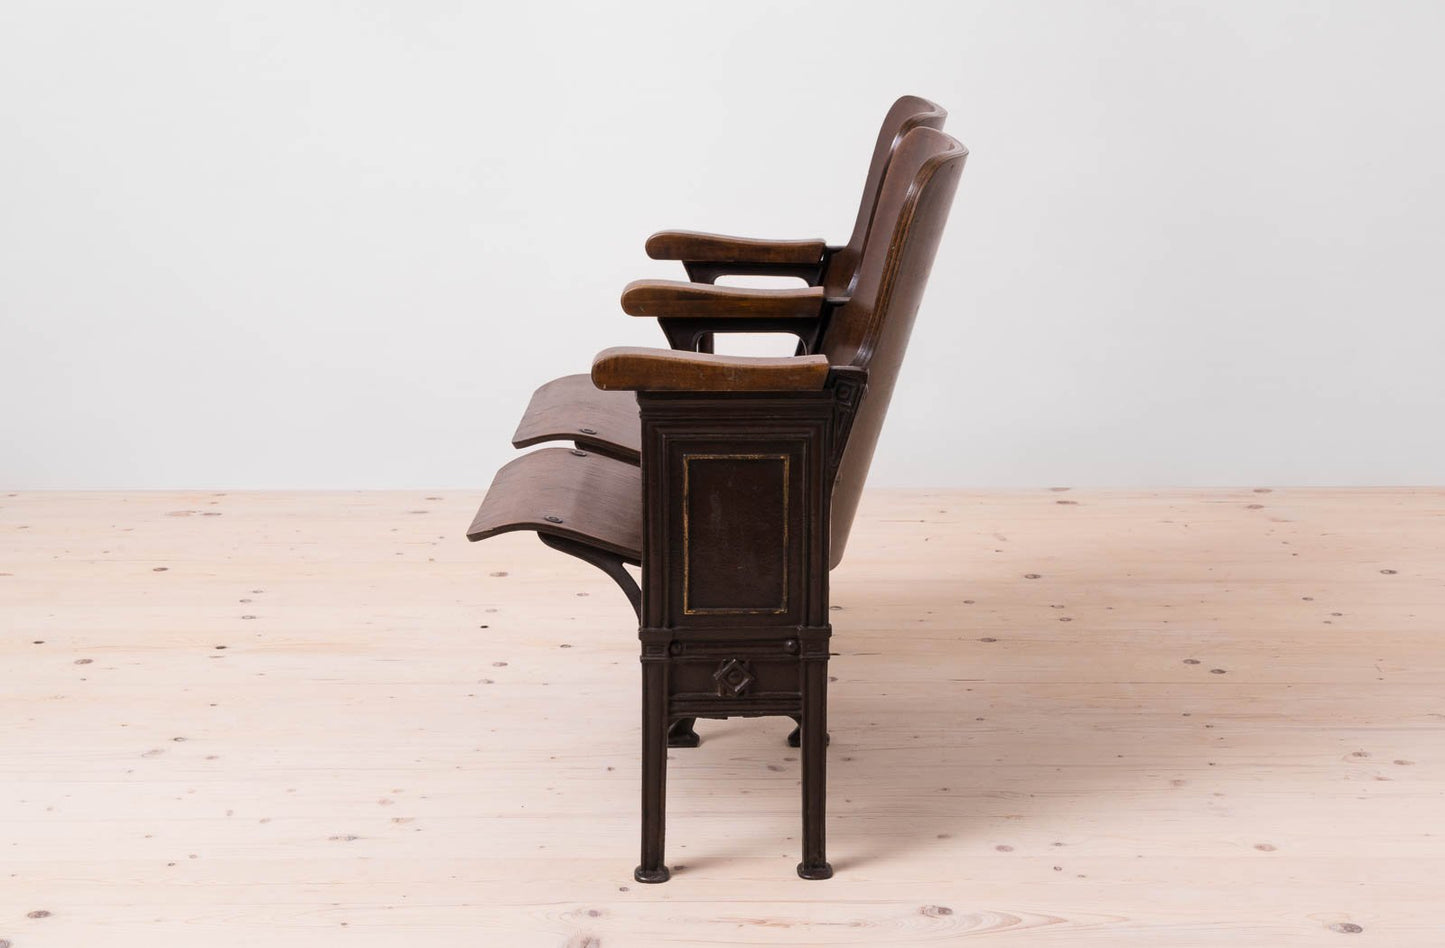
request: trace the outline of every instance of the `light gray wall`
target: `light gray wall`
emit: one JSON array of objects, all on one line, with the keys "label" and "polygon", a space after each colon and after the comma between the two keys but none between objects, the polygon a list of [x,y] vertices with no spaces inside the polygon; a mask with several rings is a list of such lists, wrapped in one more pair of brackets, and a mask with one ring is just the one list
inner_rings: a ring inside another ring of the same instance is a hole
[{"label": "light gray wall", "polygon": [[898,93],[929,95],[951,109],[949,129],[973,150],[874,470],[875,485],[1419,484],[1443,482],[1445,134],[1444,5],[1433,3],[668,2],[513,4],[162,0],[129,4],[6,0],[0,13],[0,485],[23,487],[485,487],[533,386],[586,365],[607,344],[662,344],[654,327],[621,315],[615,298],[627,279],[678,274],[641,253],[650,230],[689,227],[763,236],[846,237],[878,118]]}]

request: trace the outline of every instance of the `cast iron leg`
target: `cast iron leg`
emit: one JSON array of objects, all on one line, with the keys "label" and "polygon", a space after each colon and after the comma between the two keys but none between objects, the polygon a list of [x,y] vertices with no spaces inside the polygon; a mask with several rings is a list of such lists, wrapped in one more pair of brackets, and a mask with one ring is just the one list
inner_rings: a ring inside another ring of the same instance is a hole
[{"label": "cast iron leg", "polygon": [[811,880],[829,879],[834,871],[826,859],[825,828],[827,723],[826,717],[827,695],[826,657],[803,660],[803,712],[801,725],[803,850],[803,861],[796,867],[800,877]]},{"label": "cast iron leg", "polygon": [[679,719],[673,722],[668,731],[667,745],[671,747],[686,748],[694,748],[700,746],[700,738],[694,729],[695,717],[689,717]]},{"label": "cast iron leg", "polygon": [[664,864],[665,798],[667,734],[667,660],[644,658],[642,662],[642,734],[641,861],[634,874],[636,881],[643,883],[661,883],[669,880],[670,872]]},{"label": "cast iron leg", "polygon": [[[789,734],[787,738],[787,742],[790,747],[797,748],[801,747],[801,717],[792,717],[797,725]],[[830,734],[825,738],[825,742],[830,743]]]}]

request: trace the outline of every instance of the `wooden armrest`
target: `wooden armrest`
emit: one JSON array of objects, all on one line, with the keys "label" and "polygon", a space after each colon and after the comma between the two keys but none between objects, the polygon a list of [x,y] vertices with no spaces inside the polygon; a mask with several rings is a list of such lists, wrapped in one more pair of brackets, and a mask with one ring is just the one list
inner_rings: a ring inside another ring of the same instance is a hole
[{"label": "wooden armrest", "polygon": [[823,240],[789,240],[783,241],[763,240],[689,231],[661,231],[650,236],[646,243],[646,251],[652,259],[727,264],[763,264],[802,265],[819,264],[826,248]]},{"label": "wooden armrest", "polygon": [[761,357],[735,356],[635,347],[615,347],[601,351],[595,359],[591,371],[594,386],[604,390],[730,392],[818,391],[824,387],[829,371],[829,360],[822,354],[797,357]]},{"label": "wooden armrest", "polygon": [[622,309],[630,315],[648,317],[747,317],[815,319],[820,315],[826,292],[820,287],[809,287],[774,289],[766,288],[723,287],[682,281],[642,280],[630,283],[623,291],[621,301]]}]

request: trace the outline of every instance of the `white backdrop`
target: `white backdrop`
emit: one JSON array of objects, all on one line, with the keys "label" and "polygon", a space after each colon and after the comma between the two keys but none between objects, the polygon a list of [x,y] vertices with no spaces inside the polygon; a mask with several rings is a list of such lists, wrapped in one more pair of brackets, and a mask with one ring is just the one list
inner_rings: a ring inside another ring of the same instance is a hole
[{"label": "white backdrop", "polygon": [[585,370],[594,351],[611,344],[663,344],[655,327],[622,315],[615,300],[626,280],[679,272],[642,254],[650,230],[682,226],[759,236],[847,238],[877,121],[893,98],[908,92],[940,100],[971,156],[874,469],[874,485],[1051,485],[1415,484],[1445,482],[1445,310],[1443,4],[1398,3],[660,2],[538,4],[161,0],[129,4],[4,0],[0,20],[0,483],[7,487],[485,487],[532,388],[557,374]]}]

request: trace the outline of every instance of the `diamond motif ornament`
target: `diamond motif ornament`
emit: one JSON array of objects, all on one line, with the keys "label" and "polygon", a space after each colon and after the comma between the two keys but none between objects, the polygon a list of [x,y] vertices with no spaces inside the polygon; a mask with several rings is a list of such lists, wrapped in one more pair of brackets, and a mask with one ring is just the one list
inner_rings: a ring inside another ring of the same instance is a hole
[{"label": "diamond motif ornament", "polygon": [[717,689],[719,697],[740,697],[755,680],[746,662],[735,659],[730,659],[721,663],[713,677],[717,685]]}]

